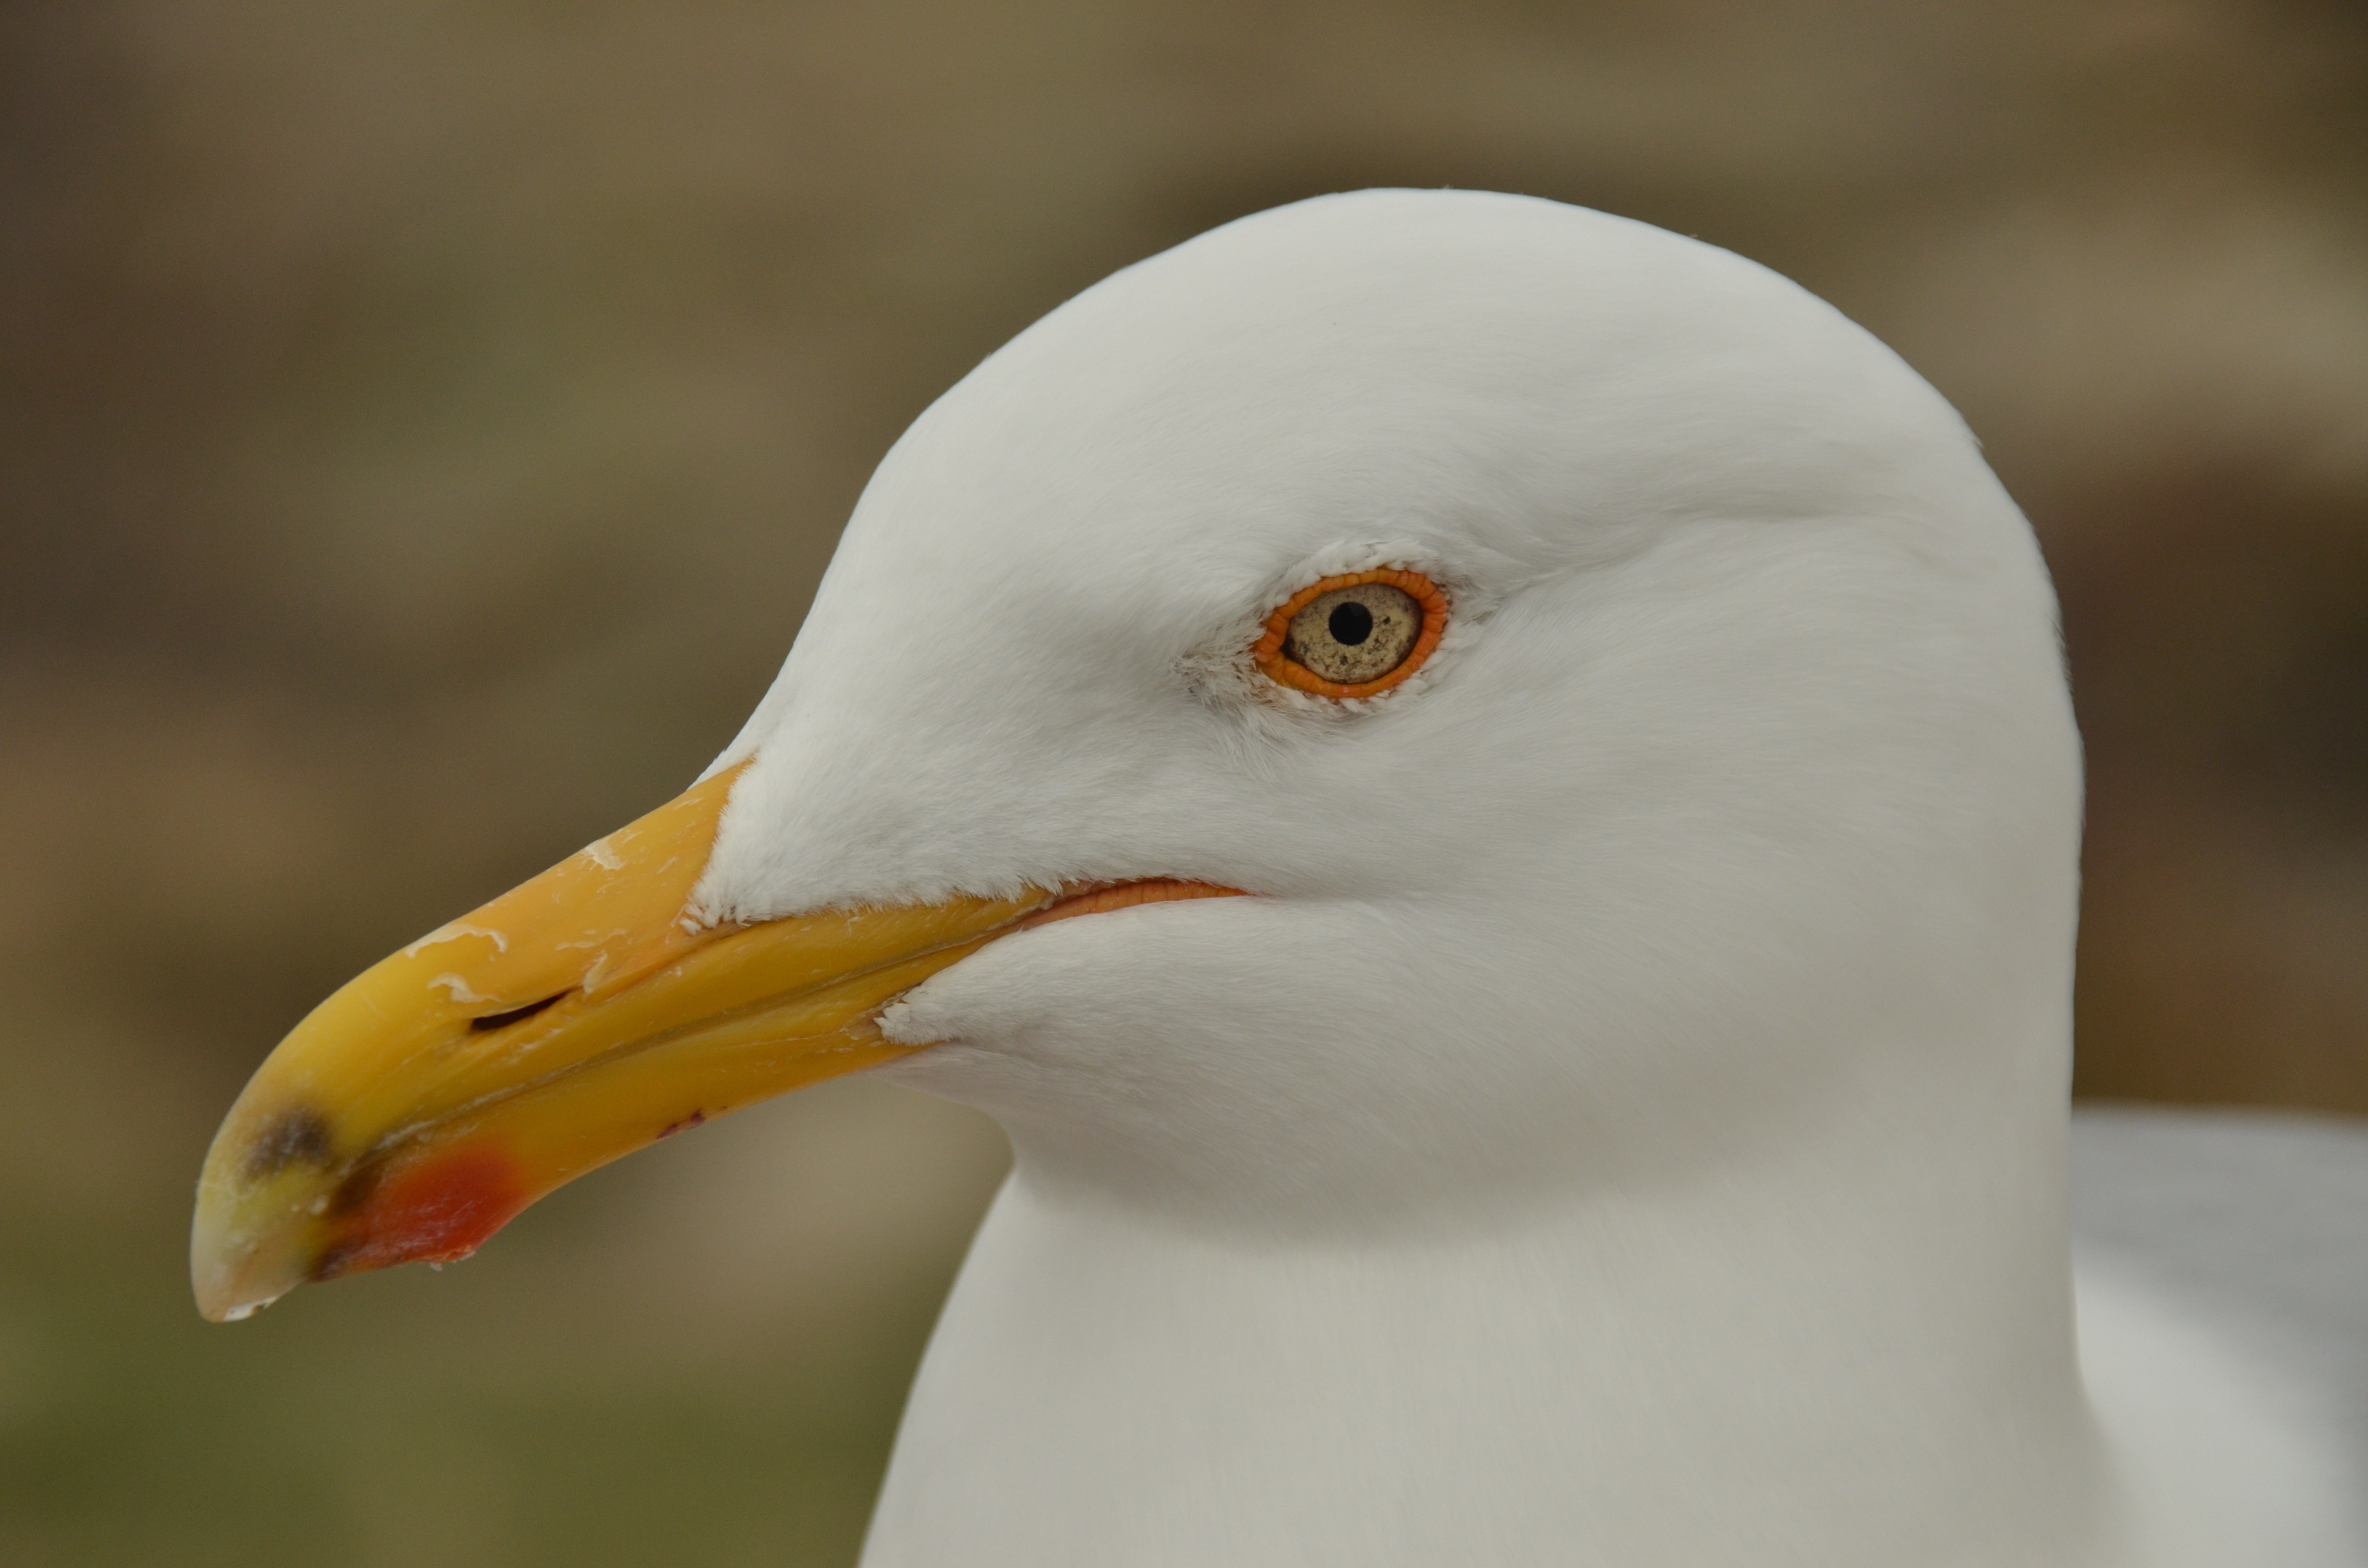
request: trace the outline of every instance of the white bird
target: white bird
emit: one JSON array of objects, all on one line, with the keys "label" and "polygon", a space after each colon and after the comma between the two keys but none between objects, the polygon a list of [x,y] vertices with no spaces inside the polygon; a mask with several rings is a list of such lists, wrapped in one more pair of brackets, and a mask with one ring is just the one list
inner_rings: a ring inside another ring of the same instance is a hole
[{"label": "white bird", "polygon": [[[192,1251],[200,1307],[238,1317],[302,1280],[469,1250],[542,1190],[671,1130],[858,1066],[992,1112],[1018,1156],[936,1330],[868,1540],[871,1565],[2056,1565],[2361,1564],[2348,1510],[2358,1451],[2257,1329],[2283,1320],[2200,1287],[2146,1186],[2200,1147],[2281,1149],[2296,1135],[2113,1122],[2095,1142],[2109,1267],[2074,1286],[2067,1232],[2067,1077],[2081,770],[2047,576],[2029,528],[1949,404],[1882,344],[1784,278],[1719,249],[1597,212],[1497,194],[1385,191],[1307,201],[1231,224],[1111,277],[1020,335],[927,411],[881,464],[777,683],[705,780],[676,802],[367,972],[306,1019],[250,1084],[209,1155]],[[2368,1182],[2362,1138],[2325,1131],[2306,1165],[2329,1182]]]}]

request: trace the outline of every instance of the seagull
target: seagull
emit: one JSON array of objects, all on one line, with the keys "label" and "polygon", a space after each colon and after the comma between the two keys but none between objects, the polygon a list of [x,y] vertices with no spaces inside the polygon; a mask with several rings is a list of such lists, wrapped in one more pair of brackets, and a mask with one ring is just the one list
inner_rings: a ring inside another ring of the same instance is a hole
[{"label": "seagull", "polygon": [[[2067,1087],[2082,774],[2050,582],[2032,532],[1952,406],[1876,338],[1782,277],[1715,246],[1577,207],[1486,192],[1380,190],[1311,199],[1235,222],[1114,274],[1020,334],[922,414],[863,494],[780,676],[733,744],[684,795],[359,975],[296,1026],[232,1107],[200,1177],[191,1260],[200,1311],[235,1320],[302,1282],[468,1254],[533,1199],[584,1171],[758,1099],[859,1070],[986,1109],[1010,1134],[1016,1165],[982,1226],[919,1371],[865,1551],[868,1565],[2360,1565],[2359,1329],[2368,1283],[2305,1279],[2314,1244],[2365,1210],[2300,1214],[2294,1173],[2368,1193],[2368,1140],[2340,1128],[2122,1115],[2081,1145],[2109,1192],[2074,1273]],[[2198,1244],[2172,1203],[2214,1159],[2244,1176]],[[2318,1366],[2270,1327],[2325,1305]]]}]

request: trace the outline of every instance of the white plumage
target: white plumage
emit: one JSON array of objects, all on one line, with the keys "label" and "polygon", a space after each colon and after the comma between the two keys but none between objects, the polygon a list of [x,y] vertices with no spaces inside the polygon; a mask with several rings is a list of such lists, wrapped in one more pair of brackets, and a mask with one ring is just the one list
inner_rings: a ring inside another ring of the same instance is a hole
[{"label": "white plumage", "polygon": [[[1810,1565],[2351,1563],[2341,1450],[2262,1360],[2138,1266],[2082,1290],[2093,1400],[2076,1357],[2065,1163],[2080,769],[2045,573],[2027,527],[1949,405],[1881,344],[1790,283],[1726,252],[1591,211],[1485,193],[1378,192],[1306,202],[1235,223],[1112,277],[1020,335],[916,422],[866,492],[781,677],[719,767],[747,758],[697,900],[718,919],[1164,876],[1262,895],[1144,907],[1023,932],[934,977],[887,1015],[892,1039],[941,1042],[883,1071],[996,1114],[1019,1152],[920,1374],[869,1547],[871,1564]],[[1345,705],[1273,689],[1241,656],[1271,606],[1325,574],[1383,563],[1429,574],[1453,598],[1452,631],[1418,677],[1386,697]]]}]

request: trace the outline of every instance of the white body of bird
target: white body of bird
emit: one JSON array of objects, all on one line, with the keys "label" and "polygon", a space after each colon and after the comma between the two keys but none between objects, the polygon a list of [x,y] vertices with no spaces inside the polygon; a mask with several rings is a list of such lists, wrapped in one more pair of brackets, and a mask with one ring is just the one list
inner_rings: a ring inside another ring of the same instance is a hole
[{"label": "white body of bird", "polygon": [[[2316,1449],[2196,1337],[2164,1329],[2116,1377],[2196,1425],[2171,1443],[2100,1417],[2078,1369],[2064,1191],[2080,769],[2046,574],[2030,531],[1955,413],[1893,353],[1806,292],[1748,261],[1644,225],[1539,201],[1482,194],[1382,192],[1313,201],[1240,222],[1121,273],[1038,323],[916,421],[865,494],[784,673],[723,763],[749,757],[700,896],[733,918],[1073,881],[1191,876],[1268,896],[1127,911],[1005,940],[928,982],[888,1017],[892,1037],[939,1043],[882,1072],[991,1111],[1012,1134],[1019,1161],[951,1300],[914,1395],[866,1559],[871,1563],[2055,1564],[2352,1561]],[[1267,606],[1304,580],[1388,562],[1450,584],[1458,619],[1420,683],[1362,705],[1274,699],[1235,656]]]},{"label": "white body of bird", "polygon": [[301,1281],[468,1251],[541,1192],[609,1158],[768,1094],[863,1065],[997,1117],[1018,1153],[920,1371],[866,1552],[871,1566],[1495,1568],[2357,1568],[2338,1436],[2313,1427],[2271,1373],[2132,1275],[2075,1291],[2067,1229],[2067,1101],[2082,769],[2046,572],[2031,531],[1949,404],[1873,336],[1764,267],[1636,222],[1512,196],[1401,190],[1323,199],[1241,221],[1121,272],[1020,334],[916,421],[866,490],[779,680],[709,778],[679,800],[361,975],[298,1026],[240,1097],[208,1158],[191,1248],[200,1309],[236,1318]]}]

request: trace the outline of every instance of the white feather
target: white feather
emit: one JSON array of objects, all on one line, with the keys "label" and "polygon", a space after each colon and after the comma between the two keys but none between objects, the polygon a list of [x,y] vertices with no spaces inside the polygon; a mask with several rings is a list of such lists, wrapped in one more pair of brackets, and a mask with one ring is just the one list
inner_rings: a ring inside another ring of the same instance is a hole
[{"label": "white feather", "polygon": [[[1202,879],[1262,896],[1136,908],[1008,937],[928,982],[887,1017],[894,1039],[939,1042],[890,1072],[998,1116],[1019,1161],[950,1304],[916,1389],[870,1546],[871,1563],[1876,1565],[2169,1563],[2164,1510],[2217,1483],[2195,1471],[2213,1440],[2152,1445],[2094,1415],[2076,1358],[2064,1176],[2080,770],[2046,576],[2029,530],[1951,408],[1889,350],[1793,285],[1736,256],[1635,223],[1541,201],[1469,193],[1378,192],[1312,201],[1235,223],[1109,278],[1019,335],[916,422],[866,491],[782,676],[719,766],[748,757],[697,898],[714,919],[1150,876]],[[1453,597],[1452,635],[1416,684],[1348,708],[1266,690],[1245,651],[1272,605],[1325,573],[1382,561],[1426,571]],[[2234,1410],[2217,1363],[2140,1310],[2109,1389],[2193,1364],[2201,1413]]]}]

